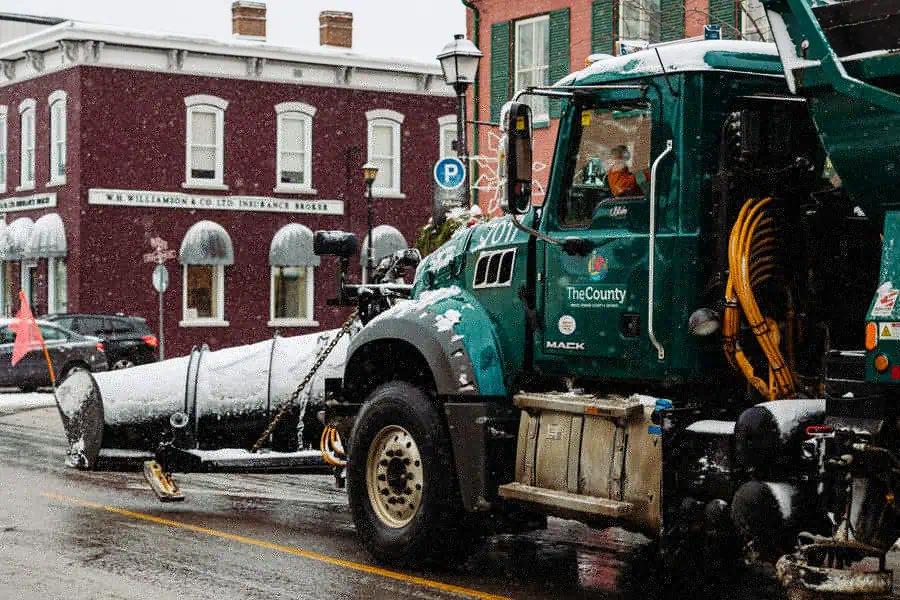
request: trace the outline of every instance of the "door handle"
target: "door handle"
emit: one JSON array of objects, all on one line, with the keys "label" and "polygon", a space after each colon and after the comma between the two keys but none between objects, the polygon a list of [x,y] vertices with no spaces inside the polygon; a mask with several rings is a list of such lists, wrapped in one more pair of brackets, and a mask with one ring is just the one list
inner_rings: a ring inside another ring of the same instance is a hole
[{"label": "door handle", "polygon": [[666,148],[654,161],[651,169],[649,226],[648,245],[648,310],[647,327],[649,339],[657,351],[658,360],[662,361],[665,357],[665,349],[655,336],[654,323],[654,294],[655,260],[656,224],[656,211],[657,199],[656,195],[657,173],[658,166],[664,158],[673,151],[673,142],[670,138],[666,143]]}]

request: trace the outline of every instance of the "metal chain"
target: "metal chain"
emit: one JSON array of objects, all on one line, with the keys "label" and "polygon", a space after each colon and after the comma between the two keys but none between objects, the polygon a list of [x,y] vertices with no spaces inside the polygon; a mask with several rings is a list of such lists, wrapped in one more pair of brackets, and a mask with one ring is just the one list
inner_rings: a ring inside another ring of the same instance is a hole
[{"label": "metal chain", "polygon": [[288,401],[284,403],[255,443],[249,452],[254,453],[258,452],[286,414],[294,405],[300,395],[312,379],[325,360],[336,346],[338,342],[351,328],[353,322],[358,316],[358,310],[354,310],[344,323],[329,345],[320,352],[310,370],[294,391]]}]

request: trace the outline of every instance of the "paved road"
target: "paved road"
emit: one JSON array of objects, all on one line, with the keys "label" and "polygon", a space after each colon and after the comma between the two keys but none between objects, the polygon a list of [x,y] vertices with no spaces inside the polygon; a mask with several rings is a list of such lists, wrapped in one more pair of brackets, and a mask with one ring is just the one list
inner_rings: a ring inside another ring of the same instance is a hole
[{"label": "paved road", "polygon": [[522,598],[614,598],[613,584],[620,560],[632,540],[622,531],[598,532],[571,522],[554,520],[549,530],[528,536],[495,536],[464,565],[443,571],[401,572],[380,569],[357,544],[344,493],[334,489],[331,477],[318,475],[195,475],[178,477],[188,501],[176,505],[158,503],[139,473],[83,472],[65,468],[62,429],[54,409],[41,409],[0,415],[0,599],[148,598],[161,599],[298,598],[304,599],[509,597]]}]

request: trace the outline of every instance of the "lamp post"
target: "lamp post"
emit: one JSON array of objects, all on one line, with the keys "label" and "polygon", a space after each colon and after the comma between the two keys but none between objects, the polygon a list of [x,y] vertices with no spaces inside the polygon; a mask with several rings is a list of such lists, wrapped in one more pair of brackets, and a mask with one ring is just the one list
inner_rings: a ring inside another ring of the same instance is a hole
[{"label": "lamp post", "polygon": [[374,269],[373,246],[373,202],[372,187],[377,176],[379,168],[371,162],[367,162],[362,166],[363,175],[367,188],[367,220],[368,232],[367,257],[365,273],[365,283],[369,282]]},{"label": "lamp post", "polygon": [[447,44],[437,56],[441,64],[444,78],[446,83],[454,88],[457,95],[458,104],[457,125],[457,153],[465,166],[465,174],[464,189],[466,206],[471,207],[470,173],[466,134],[466,92],[468,88],[475,80],[479,62],[483,54],[475,45],[461,34],[456,34],[453,41]]}]

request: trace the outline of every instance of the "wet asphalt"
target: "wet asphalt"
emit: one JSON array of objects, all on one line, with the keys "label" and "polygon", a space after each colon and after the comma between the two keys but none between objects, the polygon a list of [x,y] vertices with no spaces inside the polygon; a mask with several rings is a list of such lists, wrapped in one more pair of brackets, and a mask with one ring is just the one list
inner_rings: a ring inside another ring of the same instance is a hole
[{"label": "wet asphalt", "polygon": [[[642,538],[618,529],[598,531],[574,522],[551,519],[547,530],[521,535],[494,536],[475,549],[466,563],[419,571],[398,571],[376,564],[357,543],[344,491],[335,488],[332,476],[315,474],[269,475],[200,474],[177,476],[187,501],[173,504],[159,504],[139,472],[79,471],[64,467],[64,436],[58,415],[53,407],[0,414],[0,599],[237,599],[467,598],[628,598],[636,594],[616,589],[619,573]],[[775,597],[770,576],[722,591],[721,598],[747,599]],[[695,598],[694,589],[676,590],[674,597]]]},{"label": "wet asphalt", "polygon": [[0,415],[0,598],[5,599],[231,599],[463,598],[468,597],[551,598],[616,598],[615,583],[620,563],[635,539],[621,530],[596,531],[573,522],[553,520],[548,530],[524,535],[495,536],[477,549],[465,564],[417,572],[365,570],[381,568],[358,545],[344,494],[329,475],[183,475],[177,478],[188,500],[177,504],[159,504],[139,472],[84,472],[64,467],[64,435],[55,409],[44,408]]}]

